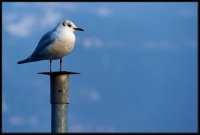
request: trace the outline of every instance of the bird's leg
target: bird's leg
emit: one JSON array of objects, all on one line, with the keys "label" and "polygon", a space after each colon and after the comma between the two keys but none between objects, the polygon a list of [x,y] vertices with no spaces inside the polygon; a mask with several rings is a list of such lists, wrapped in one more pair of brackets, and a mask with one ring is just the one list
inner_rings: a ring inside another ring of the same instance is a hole
[{"label": "bird's leg", "polygon": [[62,70],[62,58],[60,58],[60,73]]},{"label": "bird's leg", "polygon": [[52,56],[50,56],[50,74],[52,71],[52,66],[51,68],[52,62]]}]

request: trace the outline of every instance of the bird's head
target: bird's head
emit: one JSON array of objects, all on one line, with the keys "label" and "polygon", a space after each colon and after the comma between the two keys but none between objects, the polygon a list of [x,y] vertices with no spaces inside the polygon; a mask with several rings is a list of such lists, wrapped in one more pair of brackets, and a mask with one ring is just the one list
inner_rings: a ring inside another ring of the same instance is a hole
[{"label": "bird's head", "polygon": [[78,31],[85,31],[83,29],[76,26],[72,21],[68,20],[63,20],[65,21],[61,21],[58,25],[59,27],[65,29],[69,30],[73,32]]}]

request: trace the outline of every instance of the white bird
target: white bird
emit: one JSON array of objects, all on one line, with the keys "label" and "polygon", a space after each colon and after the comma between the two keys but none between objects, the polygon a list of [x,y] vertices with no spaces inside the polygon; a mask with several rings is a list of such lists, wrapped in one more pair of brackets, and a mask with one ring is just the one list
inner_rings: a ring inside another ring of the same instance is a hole
[{"label": "white bird", "polygon": [[50,72],[52,72],[51,66],[52,62],[52,60],[60,59],[60,70],[61,72],[62,64],[62,58],[67,55],[73,50],[75,42],[75,37],[74,32],[77,31],[84,31],[83,29],[76,27],[74,23],[72,21],[68,20],[64,20],[64,21],[59,22],[56,27],[52,30],[46,33],[40,40],[34,52],[27,58],[23,60],[18,62],[18,64],[28,63],[31,62],[45,60],[50,60]]}]

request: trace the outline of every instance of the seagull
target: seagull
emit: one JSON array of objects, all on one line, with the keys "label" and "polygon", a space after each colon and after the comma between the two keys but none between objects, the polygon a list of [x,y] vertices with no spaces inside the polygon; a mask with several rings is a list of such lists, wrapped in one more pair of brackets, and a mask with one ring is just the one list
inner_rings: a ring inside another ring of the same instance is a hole
[{"label": "seagull", "polygon": [[73,50],[75,42],[75,37],[74,32],[77,31],[85,31],[81,28],[79,28],[71,21],[66,19],[66,20],[61,21],[57,24],[55,28],[45,34],[40,40],[36,48],[32,54],[27,58],[16,63],[20,64],[32,62],[44,60],[50,60],[50,72],[52,72],[52,67],[51,69],[52,61],[53,60],[61,59],[60,60],[60,73],[62,70],[62,58],[67,55]]}]

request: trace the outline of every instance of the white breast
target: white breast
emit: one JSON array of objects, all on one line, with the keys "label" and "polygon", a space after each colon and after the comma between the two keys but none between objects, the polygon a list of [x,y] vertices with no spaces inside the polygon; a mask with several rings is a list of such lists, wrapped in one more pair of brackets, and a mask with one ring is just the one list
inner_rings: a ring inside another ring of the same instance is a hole
[{"label": "white breast", "polygon": [[57,37],[54,43],[47,48],[47,55],[49,55],[54,59],[58,59],[63,57],[67,55],[73,50],[75,42],[75,36],[73,32],[63,31],[59,31],[59,33],[57,33]]}]

